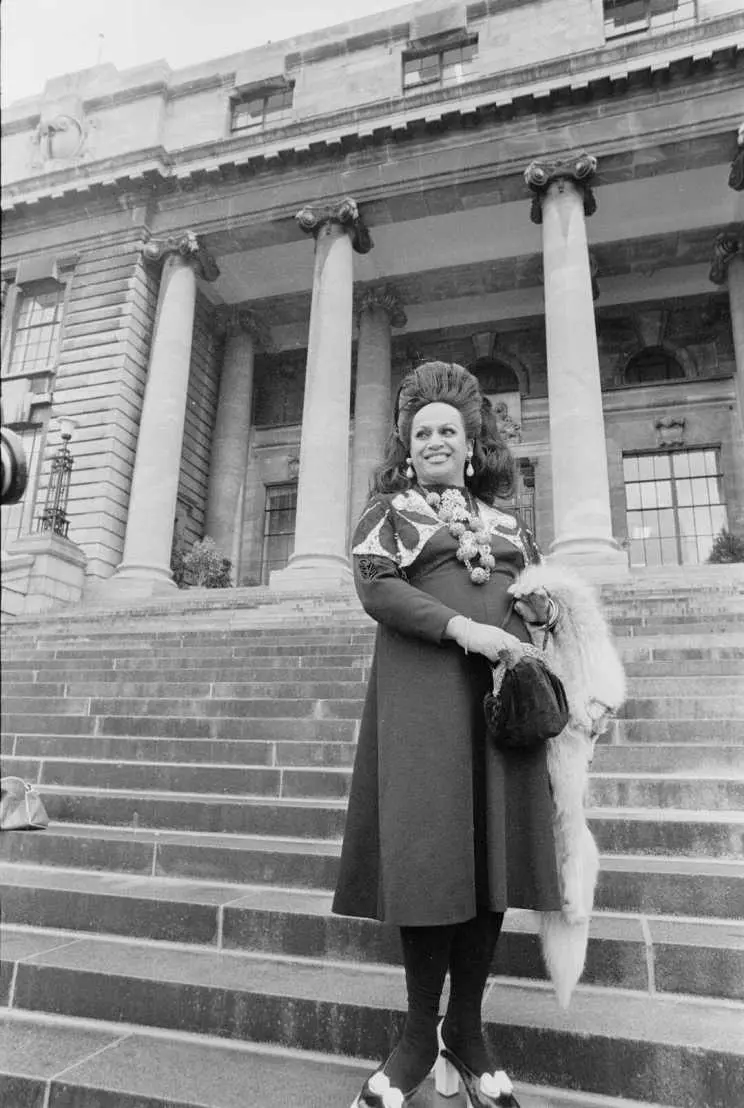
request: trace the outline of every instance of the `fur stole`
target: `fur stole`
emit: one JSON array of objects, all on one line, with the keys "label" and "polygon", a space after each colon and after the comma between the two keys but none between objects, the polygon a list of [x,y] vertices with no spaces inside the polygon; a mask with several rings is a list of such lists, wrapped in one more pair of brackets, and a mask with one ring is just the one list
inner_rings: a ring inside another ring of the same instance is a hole
[{"label": "fur stole", "polygon": [[[547,642],[544,660],[564,683],[572,718],[562,733],[548,741],[547,759],[554,804],[554,834],[563,907],[561,911],[541,913],[540,926],[542,954],[560,1005],[565,1008],[584,968],[594,893],[599,867],[598,849],[585,820],[584,803],[594,742],[625,699],[624,672],[594,590],[561,565],[545,563],[528,566],[509,590],[516,600],[544,587],[559,606],[559,619]],[[534,631],[535,644],[542,646],[543,630]]]}]

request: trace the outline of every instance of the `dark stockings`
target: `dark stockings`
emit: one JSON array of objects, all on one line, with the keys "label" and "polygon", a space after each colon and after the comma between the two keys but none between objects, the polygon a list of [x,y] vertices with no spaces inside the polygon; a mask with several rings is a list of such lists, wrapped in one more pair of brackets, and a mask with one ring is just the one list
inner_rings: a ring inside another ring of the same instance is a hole
[{"label": "dark stockings", "polygon": [[384,1069],[392,1085],[407,1094],[425,1078],[436,1060],[438,1049],[436,1032],[441,995],[446,974],[449,968],[451,981],[450,999],[442,1033],[446,1046],[477,1074],[489,1071],[491,1066],[482,1035],[481,1016],[482,997],[495,947],[503,920],[503,914],[485,911],[466,923],[439,927],[401,927],[401,936],[408,997],[408,1012],[402,1036],[397,1046],[385,1064]]},{"label": "dark stockings", "polygon": [[505,914],[482,911],[473,919],[457,927],[450,951],[450,996],[447,1011],[442,1028],[442,1037],[446,1046],[477,1075],[491,1071],[493,1066],[483,1038],[481,1009],[484,990]]}]

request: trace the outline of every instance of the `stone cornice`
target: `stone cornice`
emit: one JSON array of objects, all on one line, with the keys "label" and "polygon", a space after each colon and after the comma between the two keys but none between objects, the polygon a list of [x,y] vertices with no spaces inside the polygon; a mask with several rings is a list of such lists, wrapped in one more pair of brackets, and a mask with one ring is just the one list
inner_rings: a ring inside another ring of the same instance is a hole
[{"label": "stone cornice", "polygon": [[744,227],[741,232],[731,231],[725,231],[718,234],[715,238],[709,278],[711,282],[717,285],[722,285],[726,283],[728,267],[733,258],[738,255],[744,255]]},{"label": "stone cornice", "polygon": [[569,157],[555,160],[537,159],[530,163],[524,174],[526,185],[534,192],[530,215],[532,223],[542,224],[542,202],[552,184],[557,183],[559,189],[563,192],[563,182],[568,181],[574,184],[583,197],[584,215],[589,218],[596,211],[597,205],[591,184],[597,170],[597,159],[583,151]]},{"label": "stone cornice", "polygon": [[354,250],[358,253],[365,254],[371,250],[373,244],[368,230],[361,217],[355,200],[348,196],[334,204],[321,206],[311,205],[304,207],[297,212],[295,218],[301,230],[316,237],[324,224],[337,223],[349,233]]},{"label": "stone cornice", "polygon": [[[651,36],[649,41],[656,51],[669,39],[668,56],[655,58],[653,71],[643,50],[644,44],[637,41],[523,68],[469,83],[456,89],[401,96],[396,99],[314,118],[247,138],[221,139],[184,151],[165,154],[157,169],[164,180],[174,177],[182,181],[206,173],[220,173],[222,167],[278,164],[285,156],[326,157],[339,153],[346,142],[375,145],[383,135],[420,134],[430,128],[438,134],[443,126],[461,127],[475,118],[508,115],[516,102],[520,109],[538,113],[552,107],[555,97],[562,103],[585,103],[588,97],[609,98],[625,91],[631,79],[635,86],[652,85],[660,73],[681,67],[707,73],[714,53],[720,62],[730,55],[731,62],[742,52],[741,35],[734,39],[733,32],[744,28],[744,16],[732,16],[699,24],[692,39],[684,28],[665,36]],[[7,209],[26,202],[31,178],[12,183],[5,191]],[[74,191],[81,187],[81,166],[54,176],[64,182],[61,191]],[[119,161],[141,163],[118,180],[139,179],[143,151],[122,155]],[[52,181],[46,177],[32,179],[41,184],[44,195],[52,191]],[[719,34],[729,34],[732,40],[725,43],[709,41]],[[95,174],[95,163],[89,163],[83,172],[90,178]]]},{"label": "stone cornice", "polygon": [[387,284],[383,286],[363,288],[355,293],[355,313],[358,317],[366,310],[377,308],[381,308],[387,313],[392,327],[399,328],[405,327],[407,323],[407,318],[400,295],[393,285]]},{"label": "stone cornice", "polygon": [[196,234],[191,231],[187,231],[182,234],[161,239],[152,239],[143,246],[142,253],[146,261],[156,263],[162,261],[168,254],[177,254],[185,260],[194,264],[197,274],[205,281],[210,282],[216,280],[220,272],[215,260],[200,242]]}]

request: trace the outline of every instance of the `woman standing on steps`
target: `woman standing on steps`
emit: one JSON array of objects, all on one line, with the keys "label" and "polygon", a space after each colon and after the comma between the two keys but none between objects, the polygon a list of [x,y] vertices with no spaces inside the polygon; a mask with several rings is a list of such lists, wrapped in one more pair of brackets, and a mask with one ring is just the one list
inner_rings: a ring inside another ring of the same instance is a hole
[{"label": "woman standing on steps", "polygon": [[[554,915],[566,909],[567,893],[560,880],[561,860],[554,833],[555,808],[546,748],[505,756],[486,741],[482,702],[492,683],[491,663],[518,655],[530,638],[528,623],[547,631],[556,628],[563,610],[536,581],[520,590],[516,603],[510,589],[526,567],[541,560],[531,536],[513,512],[493,506],[511,488],[513,464],[474,376],[459,366],[433,361],[411,372],[401,386],[386,457],[353,539],[355,582],[364,607],[379,625],[353,776],[339,878],[333,908],[339,914],[377,919],[400,927],[409,1010],[401,1039],[383,1065],[365,1083],[352,1108],[403,1108],[434,1066],[438,1091],[453,1096],[462,1081],[472,1108],[518,1108],[510,1080],[490,1051],[482,1031],[481,1001],[507,907],[530,908]],[[440,996],[449,970],[450,996],[444,1020],[438,1027]]]}]

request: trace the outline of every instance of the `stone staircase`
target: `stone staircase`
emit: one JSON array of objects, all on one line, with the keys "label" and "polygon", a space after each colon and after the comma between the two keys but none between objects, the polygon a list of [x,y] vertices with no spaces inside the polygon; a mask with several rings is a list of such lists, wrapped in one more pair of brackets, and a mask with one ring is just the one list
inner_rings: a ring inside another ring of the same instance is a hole
[{"label": "stone staircase", "polygon": [[[375,628],[352,602],[261,606],[263,593],[235,590],[221,597],[186,597],[124,613],[81,612],[15,623],[4,635],[2,771],[37,783],[53,822],[47,831],[0,835],[2,910],[0,1103],[11,1108],[345,1108],[374,1060],[384,1057],[403,1016],[404,992],[396,932],[369,922],[333,917],[330,908],[354,748]],[[585,976],[567,1013],[560,1011],[546,982],[531,913],[509,912],[485,1003],[488,1030],[516,1080],[523,1107],[655,1104],[687,1108],[739,1108],[744,1099],[744,584],[723,576],[692,583],[632,580],[604,594],[630,678],[630,697],[622,717],[597,747],[590,788],[590,820],[603,856]],[[439,1098],[427,1083],[413,1108],[462,1108],[464,1101]]]}]

